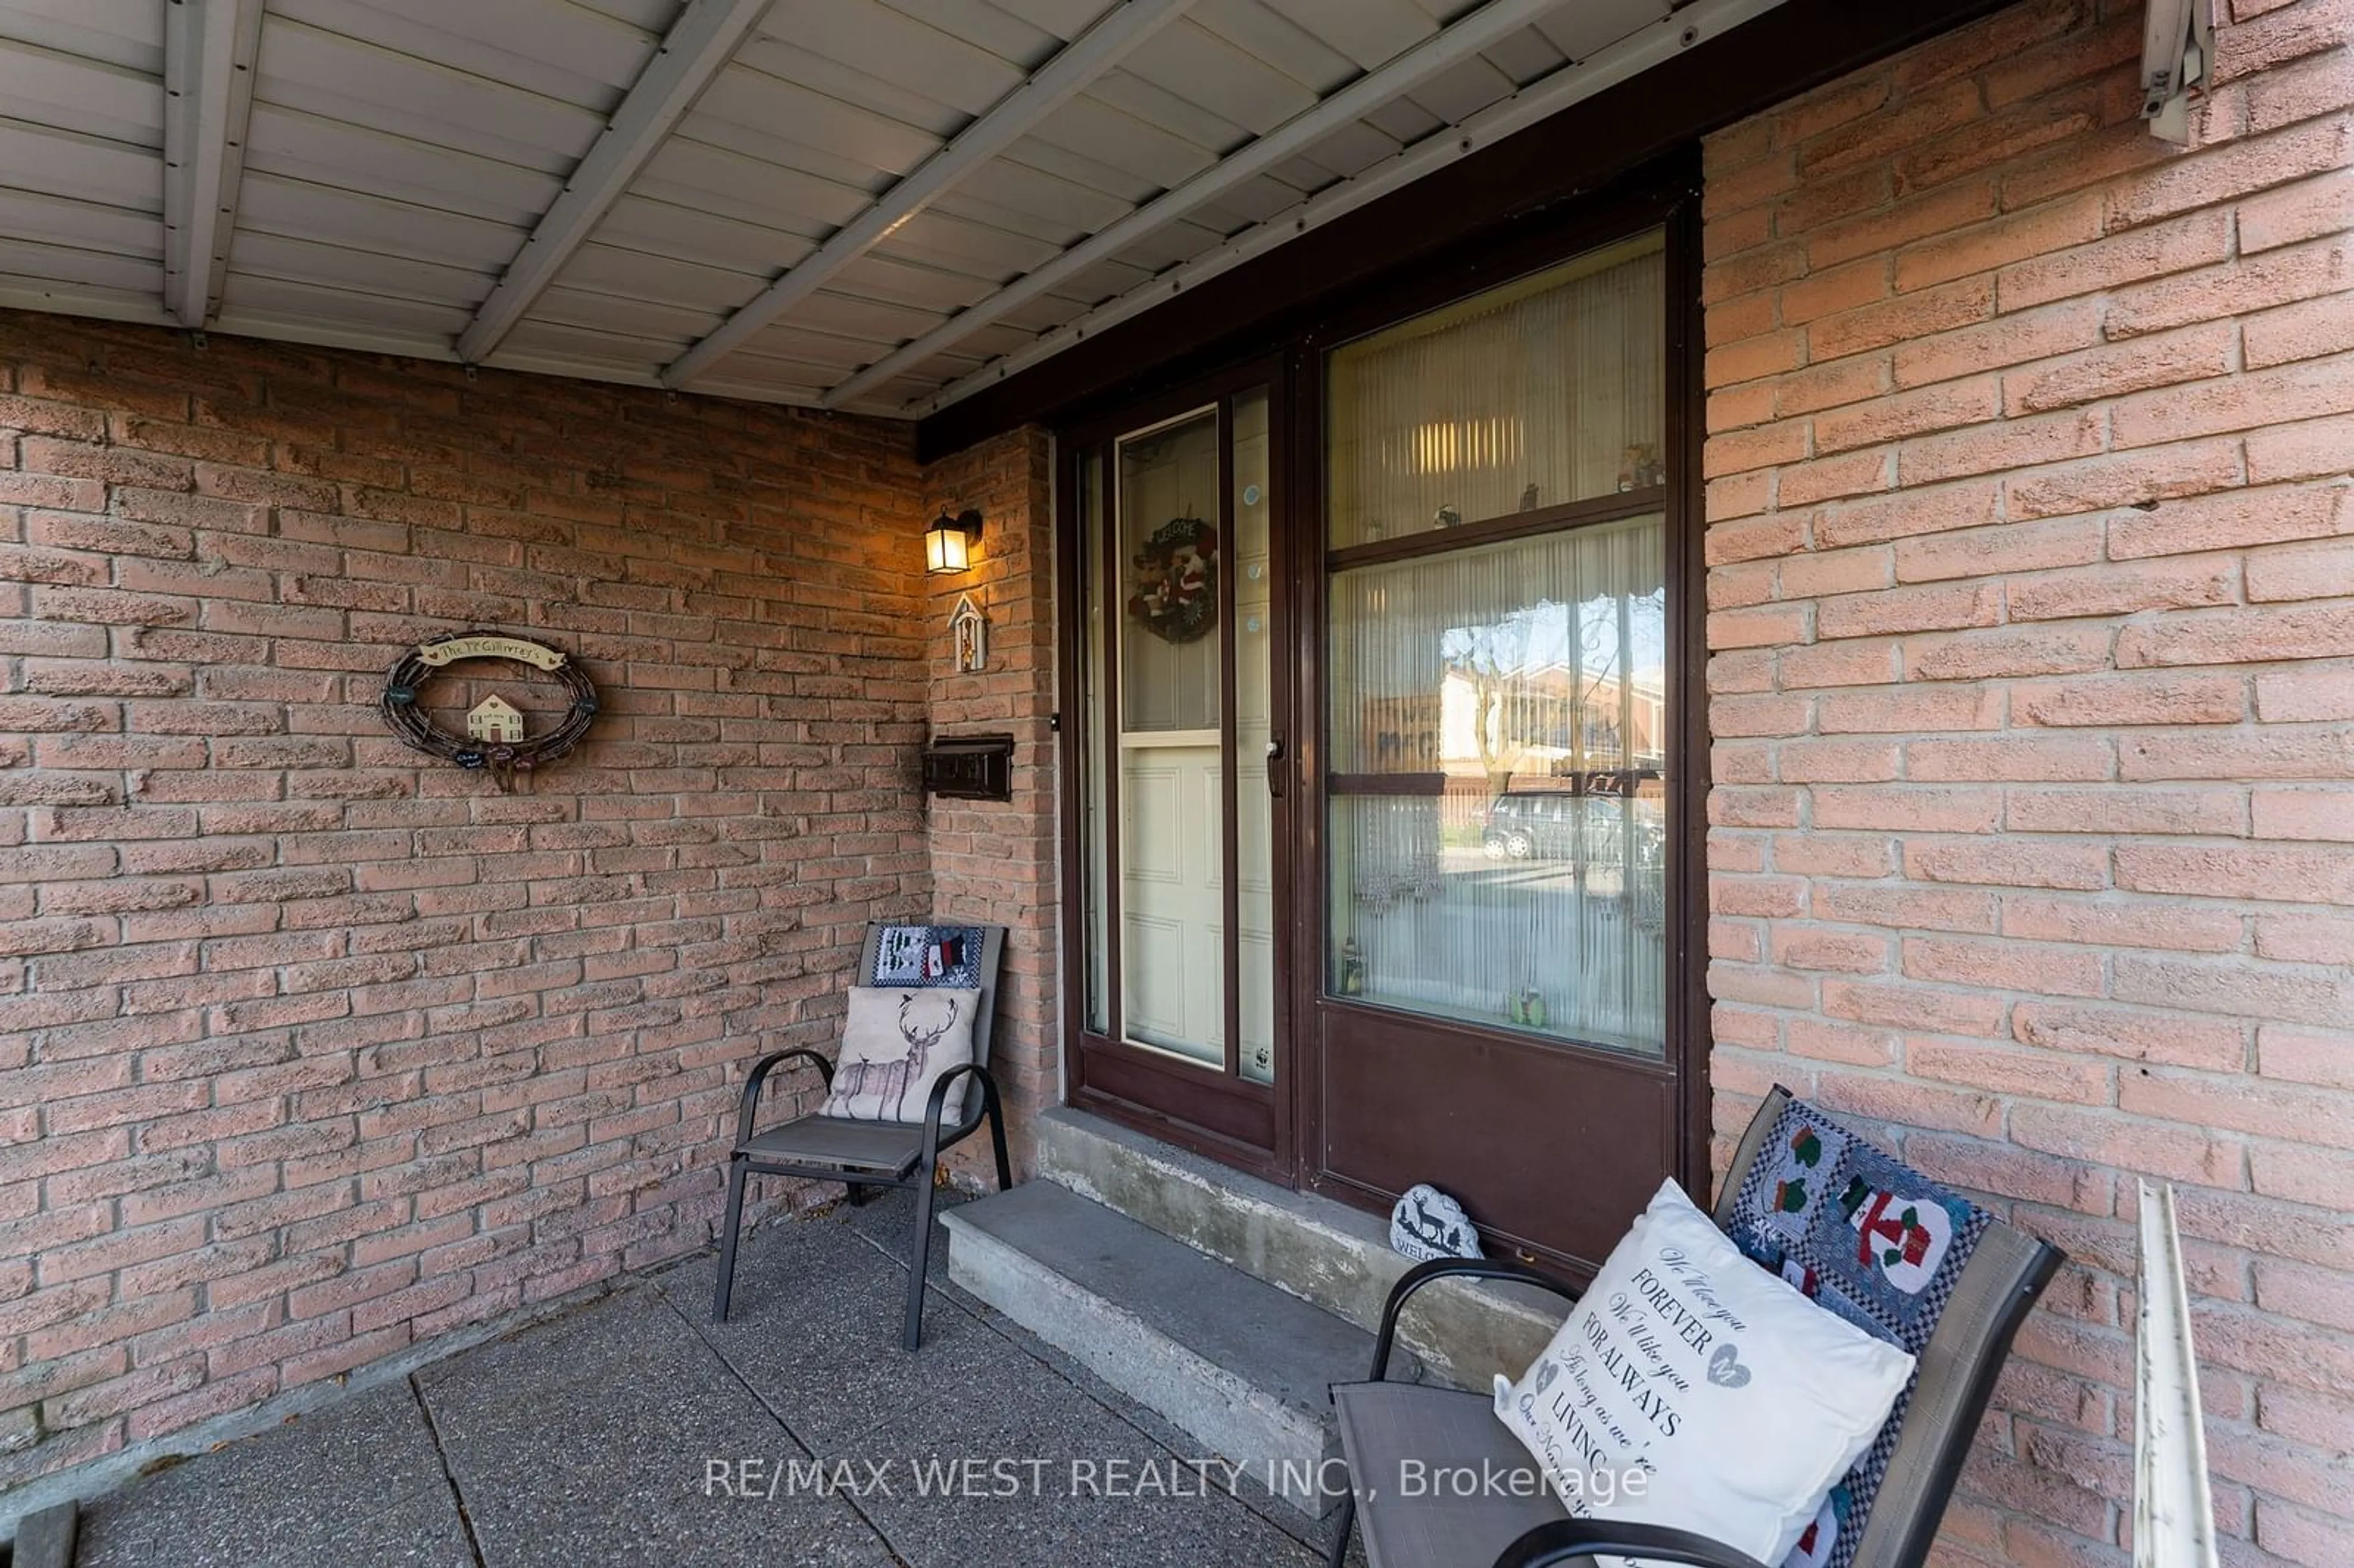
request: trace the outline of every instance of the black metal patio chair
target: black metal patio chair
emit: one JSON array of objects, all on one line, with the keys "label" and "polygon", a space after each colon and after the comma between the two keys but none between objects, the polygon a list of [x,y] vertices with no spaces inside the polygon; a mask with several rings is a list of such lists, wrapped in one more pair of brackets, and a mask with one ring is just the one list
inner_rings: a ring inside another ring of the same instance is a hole
[{"label": "black metal patio chair", "polygon": [[[749,1175],[774,1175],[843,1181],[854,1203],[867,1202],[873,1187],[913,1190],[916,1215],[904,1319],[903,1346],[911,1351],[919,1348],[939,1154],[989,1123],[1000,1190],[1011,1186],[1011,1172],[998,1090],[988,1068],[996,990],[1005,936],[1004,927],[960,925],[928,929],[983,933],[976,969],[980,992],[973,1029],[973,1062],[952,1068],[934,1084],[921,1122],[851,1120],[813,1112],[758,1132],[753,1130],[761,1091],[773,1068],[795,1059],[814,1067],[830,1090],[834,1065],[819,1052],[801,1047],[771,1053],[754,1063],[742,1092],[737,1134],[729,1160],[728,1191],[713,1316],[725,1322],[729,1310],[746,1181]],[[894,925],[877,924],[868,927],[854,984],[873,984],[883,936]],[[962,1093],[960,1112],[948,1111],[949,1096],[970,1075],[980,1093]]]},{"label": "black metal patio chair", "polygon": [[[1399,1475],[1410,1460],[1503,1473],[1533,1468],[1529,1453],[1495,1414],[1490,1395],[1385,1380],[1401,1310],[1419,1289],[1437,1279],[1470,1277],[1523,1282],[1575,1302],[1579,1288],[1552,1276],[1506,1260],[1440,1259],[1411,1268],[1391,1291],[1380,1323],[1370,1381],[1333,1389],[1352,1490],[1341,1503],[1328,1563],[1340,1568],[1354,1525],[1362,1524],[1370,1568],[1544,1568],[1610,1553],[1700,1568],[1774,1568],[1697,1533],[1652,1524],[1574,1518],[1548,1488],[1522,1497],[1500,1487],[1465,1497],[1369,1486],[1367,1477]],[[1971,1222],[1973,1245],[1956,1276],[1935,1284],[1915,1323],[1916,1377],[1847,1485],[1869,1464],[1885,1467],[1839,1528],[1836,1546],[1802,1538],[1800,1555],[1827,1568],[1919,1568],[1928,1554],[1951,1491],[2015,1332],[2062,1260],[2062,1252],[1988,1215]],[[1840,1124],[1776,1086],[1757,1112],[1737,1150],[1712,1217],[1761,1266],[1784,1269],[1772,1233],[1749,1222],[1760,1202],[1772,1203],[1776,1162],[1788,1136],[1786,1112],[1804,1119],[1791,1124],[1838,1129]]]}]

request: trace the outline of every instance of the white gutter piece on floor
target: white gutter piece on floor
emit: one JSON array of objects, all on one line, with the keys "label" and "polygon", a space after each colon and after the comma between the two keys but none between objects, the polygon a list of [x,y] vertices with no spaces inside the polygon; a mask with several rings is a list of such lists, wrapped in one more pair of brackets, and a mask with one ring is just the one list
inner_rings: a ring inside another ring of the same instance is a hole
[{"label": "white gutter piece on floor", "polygon": [[2172,1186],[2139,1183],[2140,1267],[2137,1347],[2136,1488],[2134,1506],[2134,1558],[2136,1568],[2217,1568],[2218,1558],[2197,1376]]}]

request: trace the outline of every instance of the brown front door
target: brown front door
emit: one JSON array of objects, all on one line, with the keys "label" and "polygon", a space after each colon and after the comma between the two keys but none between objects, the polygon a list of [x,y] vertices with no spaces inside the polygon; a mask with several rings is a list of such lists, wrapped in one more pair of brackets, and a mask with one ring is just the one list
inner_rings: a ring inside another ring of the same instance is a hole
[{"label": "brown front door", "polygon": [[1066,658],[1076,764],[1066,804],[1076,903],[1074,1097],[1284,1181],[1293,1177],[1288,1022],[1289,816],[1288,758],[1290,673],[1277,654],[1289,626],[1279,481],[1278,379],[1271,367],[1206,384],[1064,440]]},{"label": "brown front door", "polygon": [[1663,1176],[1690,1168],[1676,984],[1687,963],[1674,879],[1690,874],[1679,728],[1684,719],[1680,503],[1665,228],[1653,228],[1340,344],[1315,358],[1322,436],[1308,683],[1321,734],[1310,757],[1315,850],[1300,865],[1319,922],[1303,935],[1298,1004],[1310,1069],[1307,1181],[1375,1204],[1426,1181],[1458,1196],[1494,1245],[1596,1264]]}]

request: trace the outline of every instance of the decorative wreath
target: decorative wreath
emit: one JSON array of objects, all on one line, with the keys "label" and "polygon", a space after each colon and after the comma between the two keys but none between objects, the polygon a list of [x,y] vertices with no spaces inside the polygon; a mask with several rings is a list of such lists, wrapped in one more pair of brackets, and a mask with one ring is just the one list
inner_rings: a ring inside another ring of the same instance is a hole
[{"label": "decorative wreath", "polygon": [[[585,736],[599,706],[595,686],[579,666],[559,651],[534,641],[487,631],[449,633],[422,642],[392,668],[379,709],[393,734],[414,749],[456,763],[464,769],[490,771],[503,791],[512,789],[514,774],[564,757]],[[562,723],[545,735],[490,742],[451,734],[437,726],[420,703],[420,689],[434,674],[453,662],[472,659],[505,659],[553,673],[571,696]]]},{"label": "decorative wreath", "polygon": [[1197,640],[1215,625],[1217,615],[1217,531],[1214,524],[1194,516],[1172,519],[1155,531],[1132,558],[1134,587],[1127,604],[1128,613],[1154,633],[1171,643],[1182,644]]}]

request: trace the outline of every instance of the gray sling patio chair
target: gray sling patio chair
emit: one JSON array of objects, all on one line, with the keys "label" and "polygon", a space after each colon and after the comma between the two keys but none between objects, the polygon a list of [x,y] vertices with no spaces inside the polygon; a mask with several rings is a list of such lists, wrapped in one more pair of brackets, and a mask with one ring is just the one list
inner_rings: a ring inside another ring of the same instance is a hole
[{"label": "gray sling patio chair", "polygon": [[[1823,1296],[1819,1303],[1918,1356],[1917,1372],[1874,1443],[1842,1482],[1792,1559],[1825,1568],[1921,1568],[2014,1334],[2064,1255],[1927,1181],[1778,1086],[1766,1097],[1738,1147],[1712,1217],[1746,1255],[1814,1295],[1818,1270],[1843,1267],[1801,1232],[1799,1219],[1823,1206],[1845,1252],[1903,1221],[1877,1198],[1895,1181],[1916,1201],[1946,1208],[1954,1228],[1938,1259],[1871,1311]],[[1443,1259],[1418,1265],[1402,1277],[1384,1305],[1369,1382],[1334,1388],[1342,1447],[1352,1475],[1328,1562],[1340,1568],[1354,1524],[1362,1524],[1371,1568],[1543,1568],[1609,1553],[1700,1568],[1774,1568],[1694,1532],[1651,1524],[1573,1518],[1550,1489],[1485,1488],[1476,1496],[1413,1495],[1374,1478],[1404,1475],[1408,1463],[1468,1467],[1480,1474],[1534,1470],[1529,1453],[1495,1415],[1490,1395],[1384,1380],[1402,1308],[1421,1287],[1444,1277],[1522,1281],[1575,1301],[1578,1288],[1511,1261]]]},{"label": "gray sling patio chair", "polygon": [[[1011,1186],[1011,1172],[998,1090],[987,1067],[1005,928],[1000,926],[875,924],[868,927],[854,984],[907,986],[960,983],[956,974],[940,980],[876,979],[885,931],[913,931],[980,942],[970,971],[980,991],[972,1034],[973,1062],[955,1067],[934,1083],[921,1122],[851,1120],[813,1112],[758,1132],[753,1130],[761,1091],[772,1070],[789,1060],[812,1065],[830,1090],[834,1064],[816,1051],[800,1047],[769,1054],[754,1063],[742,1091],[736,1139],[730,1153],[728,1188],[713,1317],[725,1322],[729,1310],[746,1181],[749,1175],[775,1175],[843,1181],[854,1203],[866,1202],[871,1187],[913,1190],[916,1212],[903,1329],[904,1349],[918,1350],[932,1230],[936,1172],[940,1153],[989,1123],[1000,1191]],[[980,1092],[961,1094],[961,1111],[949,1111],[949,1098],[970,1076]]]}]

